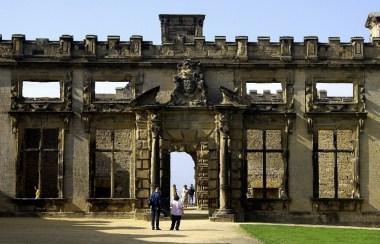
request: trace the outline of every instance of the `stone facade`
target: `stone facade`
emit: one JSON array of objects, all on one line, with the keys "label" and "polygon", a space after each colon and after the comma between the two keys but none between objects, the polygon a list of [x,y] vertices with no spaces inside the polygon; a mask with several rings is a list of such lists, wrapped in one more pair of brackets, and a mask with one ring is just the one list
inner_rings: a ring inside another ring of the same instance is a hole
[{"label": "stone facade", "polygon": [[[183,151],[189,153],[195,162],[195,180],[198,207],[209,211],[211,221],[252,220],[286,222],[380,225],[380,168],[379,91],[380,63],[379,14],[371,12],[366,24],[372,33],[371,42],[365,43],[362,37],[353,37],[349,43],[341,43],[338,37],[330,37],[328,43],[319,43],[317,36],[305,37],[303,42],[294,42],[292,37],[281,37],[278,42],[271,42],[269,37],[259,37],[257,42],[250,42],[246,36],[238,36],[234,42],[227,42],[225,37],[217,36],[214,41],[206,41],[202,35],[204,15],[160,15],[162,38],[162,45],[154,45],[135,34],[127,41],[121,41],[118,36],[109,36],[107,41],[99,41],[95,35],[87,35],[85,41],[74,41],[72,36],[62,35],[57,42],[46,39],[26,40],[24,35],[13,35],[11,40],[0,40],[0,214],[77,213],[91,214],[104,213],[140,217],[145,215],[149,195],[156,186],[161,186],[164,209],[168,208],[170,188],[170,152]],[[23,93],[23,81],[36,82],[60,82],[60,98],[24,98]],[[126,81],[129,85],[119,89],[119,96],[95,96],[95,81]],[[331,96],[328,91],[317,89],[317,83],[352,83],[352,97]],[[267,90],[260,92],[248,89],[250,83],[267,84],[274,82],[282,88],[274,92]],[[41,193],[36,198],[36,189]]]}]

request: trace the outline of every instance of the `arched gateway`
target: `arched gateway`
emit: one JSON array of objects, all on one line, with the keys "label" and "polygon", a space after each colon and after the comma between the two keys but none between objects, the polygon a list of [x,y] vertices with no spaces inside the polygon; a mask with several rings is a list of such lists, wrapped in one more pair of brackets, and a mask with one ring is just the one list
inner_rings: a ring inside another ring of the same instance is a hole
[{"label": "arched gateway", "polygon": [[[185,60],[177,66],[177,73],[174,77],[175,88],[170,95],[170,99],[167,103],[161,104],[156,102],[142,107],[136,106],[139,110],[136,122],[137,126],[137,135],[144,134],[144,130],[151,136],[137,138],[139,144],[150,145],[151,150],[149,157],[150,162],[149,175],[145,175],[147,179],[137,178],[137,182],[146,180],[150,182],[150,192],[148,186],[137,188],[137,197],[141,196],[140,203],[144,208],[147,201],[148,193],[153,191],[156,186],[161,186],[164,206],[168,206],[170,191],[170,152],[177,151],[185,151],[193,157],[195,164],[195,184],[198,207],[202,209],[208,209],[210,214],[217,213],[218,218],[227,218],[234,221],[236,215],[231,205],[233,201],[236,208],[241,208],[241,198],[243,194],[241,187],[233,189],[231,185],[233,181],[231,177],[235,176],[237,181],[241,185],[242,158],[238,159],[235,169],[236,173],[233,176],[230,152],[233,151],[230,144],[234,142],[241,146],[243,137],[242,133],[233,132],[238,137],[231,140],[229,135],[230,129],[235,129],[231,123],[234,116],[238,119],[237,130],[242,129],[242,112],[239,107],[223,100],[219,105],[213,105],[208,102],[207,85],[200,68],[200,62]],[[136,149],[136,155],[143,154],[144,149]],[[140,172],[147,172],[147,170],[136,168],[137,176]],[[237,197],[234,199],[230,198],[233,191]],[[158,93],[158,88],[147,92]],[[235,153],[242,149],[237,147]],[[229,91],[224,87],[222,92]],[[148,96],[144,92],[141,96]],[[156,98],[158,94],[150,96]]]},{"label": "arched gateway", "polygon": [[[204,15],[160,15],[162,44],[158,45],[143,40],[141,36],[132,35],[129,41],[120,41],[119,36],[108,36],[107,41],[98,41],[96,35],[87,35],[85,41],[74,41],[72,36],[64,35],[57,42],[45,39],[25,40],[25,35],[13,35],[11,40],[0,40],[0,214],[52,213],[115,214],[139,218],[147,216],[149,195],[156,186],[162,187],[164,205],[168,206],[170,191],[170,152],[183,151],[189,153],[195,162],[195,181],[199,208],[208,210],[212,221],[253,220],[313,223],[380,224],[379,163],[380,154],[379,117],[379,60],[380,52],[379,31],[380,13],[371,13],[366,23],[372,34],[371,43],[365,43],[362,37],[353,37],[350,43],[341,43],[339,38],[330,38],[328,43],[319,43],[317,37],[305,37],[303,42],[294,42],[293,38],[285,36],[273,44],[268,37],[259,37],[257,42],[249,42],[247,37],[239,36],[232,42],[227,42],[225,37],[217,36],[213,42],[206,42],[202,35]],[[25,90],[30,86],[47,87],[59,87],[54,95],[48,93],[38,96]],[[349,88],[348,95],[336,95],[324,89],[335,85]],[[114,87],[111,93],[99,90],[100,87]],[[265,87],[262,91],[251,87]]]}]

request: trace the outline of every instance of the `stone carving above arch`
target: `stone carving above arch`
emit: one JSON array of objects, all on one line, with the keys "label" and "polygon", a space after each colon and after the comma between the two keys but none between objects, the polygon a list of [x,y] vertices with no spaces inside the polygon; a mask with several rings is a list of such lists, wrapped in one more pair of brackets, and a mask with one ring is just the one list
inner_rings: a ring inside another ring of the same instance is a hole
[{"label": "stone carving above arch", "polygon": [[200,69],[200,61],[194,61],[187,59],[181,63],[177,65],[177,75],[173,77],[176,86],[171,96],[171,99],[168,105],[191,106],[207,106],[207,91],[205,82],[203,76],[203,74]]}]

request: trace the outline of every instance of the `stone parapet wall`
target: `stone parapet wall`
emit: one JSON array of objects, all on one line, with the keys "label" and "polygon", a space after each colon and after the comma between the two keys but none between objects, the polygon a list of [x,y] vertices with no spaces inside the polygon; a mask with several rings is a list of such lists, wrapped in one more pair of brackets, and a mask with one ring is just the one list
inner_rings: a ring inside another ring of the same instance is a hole
[{"label": "stone parapet wall", "polygon": [[371,42],[365,42],[363,37],[352,37],[350,42],[341,42],[339,37],[330,37],[328,43],[318,43],[318,37],[313,36],[305,37],[303,42],[294,42],[292,37],[284,36],[277,42],[271,42],[270,37],[258,37],[257,42],[248,42],[248,36],[237,36],[234,42],[226,41],[226,36],[216,36],[214,41],[206,41],[204,36],[194,37],[193,42],[180,43],[170,42],[165,42],[158,46],[149,41],[143,41],[143,37],[138,35],[131,36],[129,41],[121,41],[119,36],[108,36],[107,41],[98,41],[96,35],[87,35],[85,41],[74,41],[73,36],[65,35],[61,36],[59,41],[53,41],[43,38],[38,38],[34,40],[26,40],[25,35],[13,34],[11,40],[0,40],[0,63],[13,63],[13,59],[29,61],[49,62],[53,59],[67,60],[78,62],[92,62],[118,60],[118,62],[163,59],[181,59],[188,57],[203,59],[213,59],[224,60],[230,63],[239,62],[251,62],[270,61],[306,63],[330,60],[353,60],[367,62],[366,58],[376,63],[380,56],[380,38],[373,38]]}]

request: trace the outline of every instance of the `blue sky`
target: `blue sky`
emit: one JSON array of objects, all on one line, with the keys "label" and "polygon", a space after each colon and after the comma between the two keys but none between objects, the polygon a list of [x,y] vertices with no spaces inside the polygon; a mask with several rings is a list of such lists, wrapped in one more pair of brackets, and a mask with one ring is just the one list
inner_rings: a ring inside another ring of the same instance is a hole
[{"label": "blue sky", "polygon": [[[256,41],[257,36],[270,36],[272,41],[278,41],[280,36],[293,36],[296,42],[302,42],[304,36],[314,35],[319,37],[320,42],[327,42],[329,36],[339,36],[342,42],[349,42],[351,36],[363,36],[367,42],[369,34],[364,24],[369,12],[380,11],[380,0],[320,0],[316,1],[298,0],[290,1],[270,0],[261,1],[247,0],[188,0],[140,0],[136,1],[124,0],[63,0],[59,1],[45,0],[9,0],[2,2],[0,10],[0,32],[4,39],[10,39],[12,34],[25,34],[27,39],[46,38],[57,41],[62,34],[73,34],[75,40],[83,40],[86,34],[97,34],[99,40],[106,40],[107,35],[120,35],[122,40],[129,40],[130,36],[134,34],[143,35],[144,40],[160,44],[160,26],[158,15],[162,13],[173,14],[205,14],[204,33],[207,41],[212,41],[216,35],[225,35],[228,41],[234,41],[235,36],[242,35],[248,36],[250,41]],[[194,164],[188,155],[180,154],[173,154],[172,182],[180,186],[193,182],[194,171],[193,170]]]},{"label": "blue sky", "polygon": [[3,39],[9,39],[13,33],[21,33],[26,34],[27,39],[34,39],[39,36],[57,40],[61,34],[72,34],[76,40],[83,40],[86,34],[97,34],[100,40],[106,40],[106,35],[120,35],[123,40],[128,40],[131,35],[136,34],[144,35],[144,39],[160,43],[160,27],[158,13],[191,13],[206,14],[204,29],[206,40],[213,40],[215,35],[226,35],[227,39],[233,41],[236,35],[247,35],[250,41],[255,41],[258,36],[270,36],[274,42],[280,37],[285,35],[294,36],[296,41],[303,41],[303,37],[309,35],[318,35],[321,41],[325,42],[329,36],[340,36],[342,41],[349,41],[351,36],[363,36],[368,40],[368,32],[364,26],[368,13],[374,11],[380,11],[380,0],[320,0],[316,1],[298,0],[281,1],[277,0],[256,1],[252,0],[194,0],[190,1],[170,0],[141,0],[137,1],[123,0],[64,0],[60,1],[42,0],[9,0],[2,3],[0,10],[0,31],[3,35]]}]

